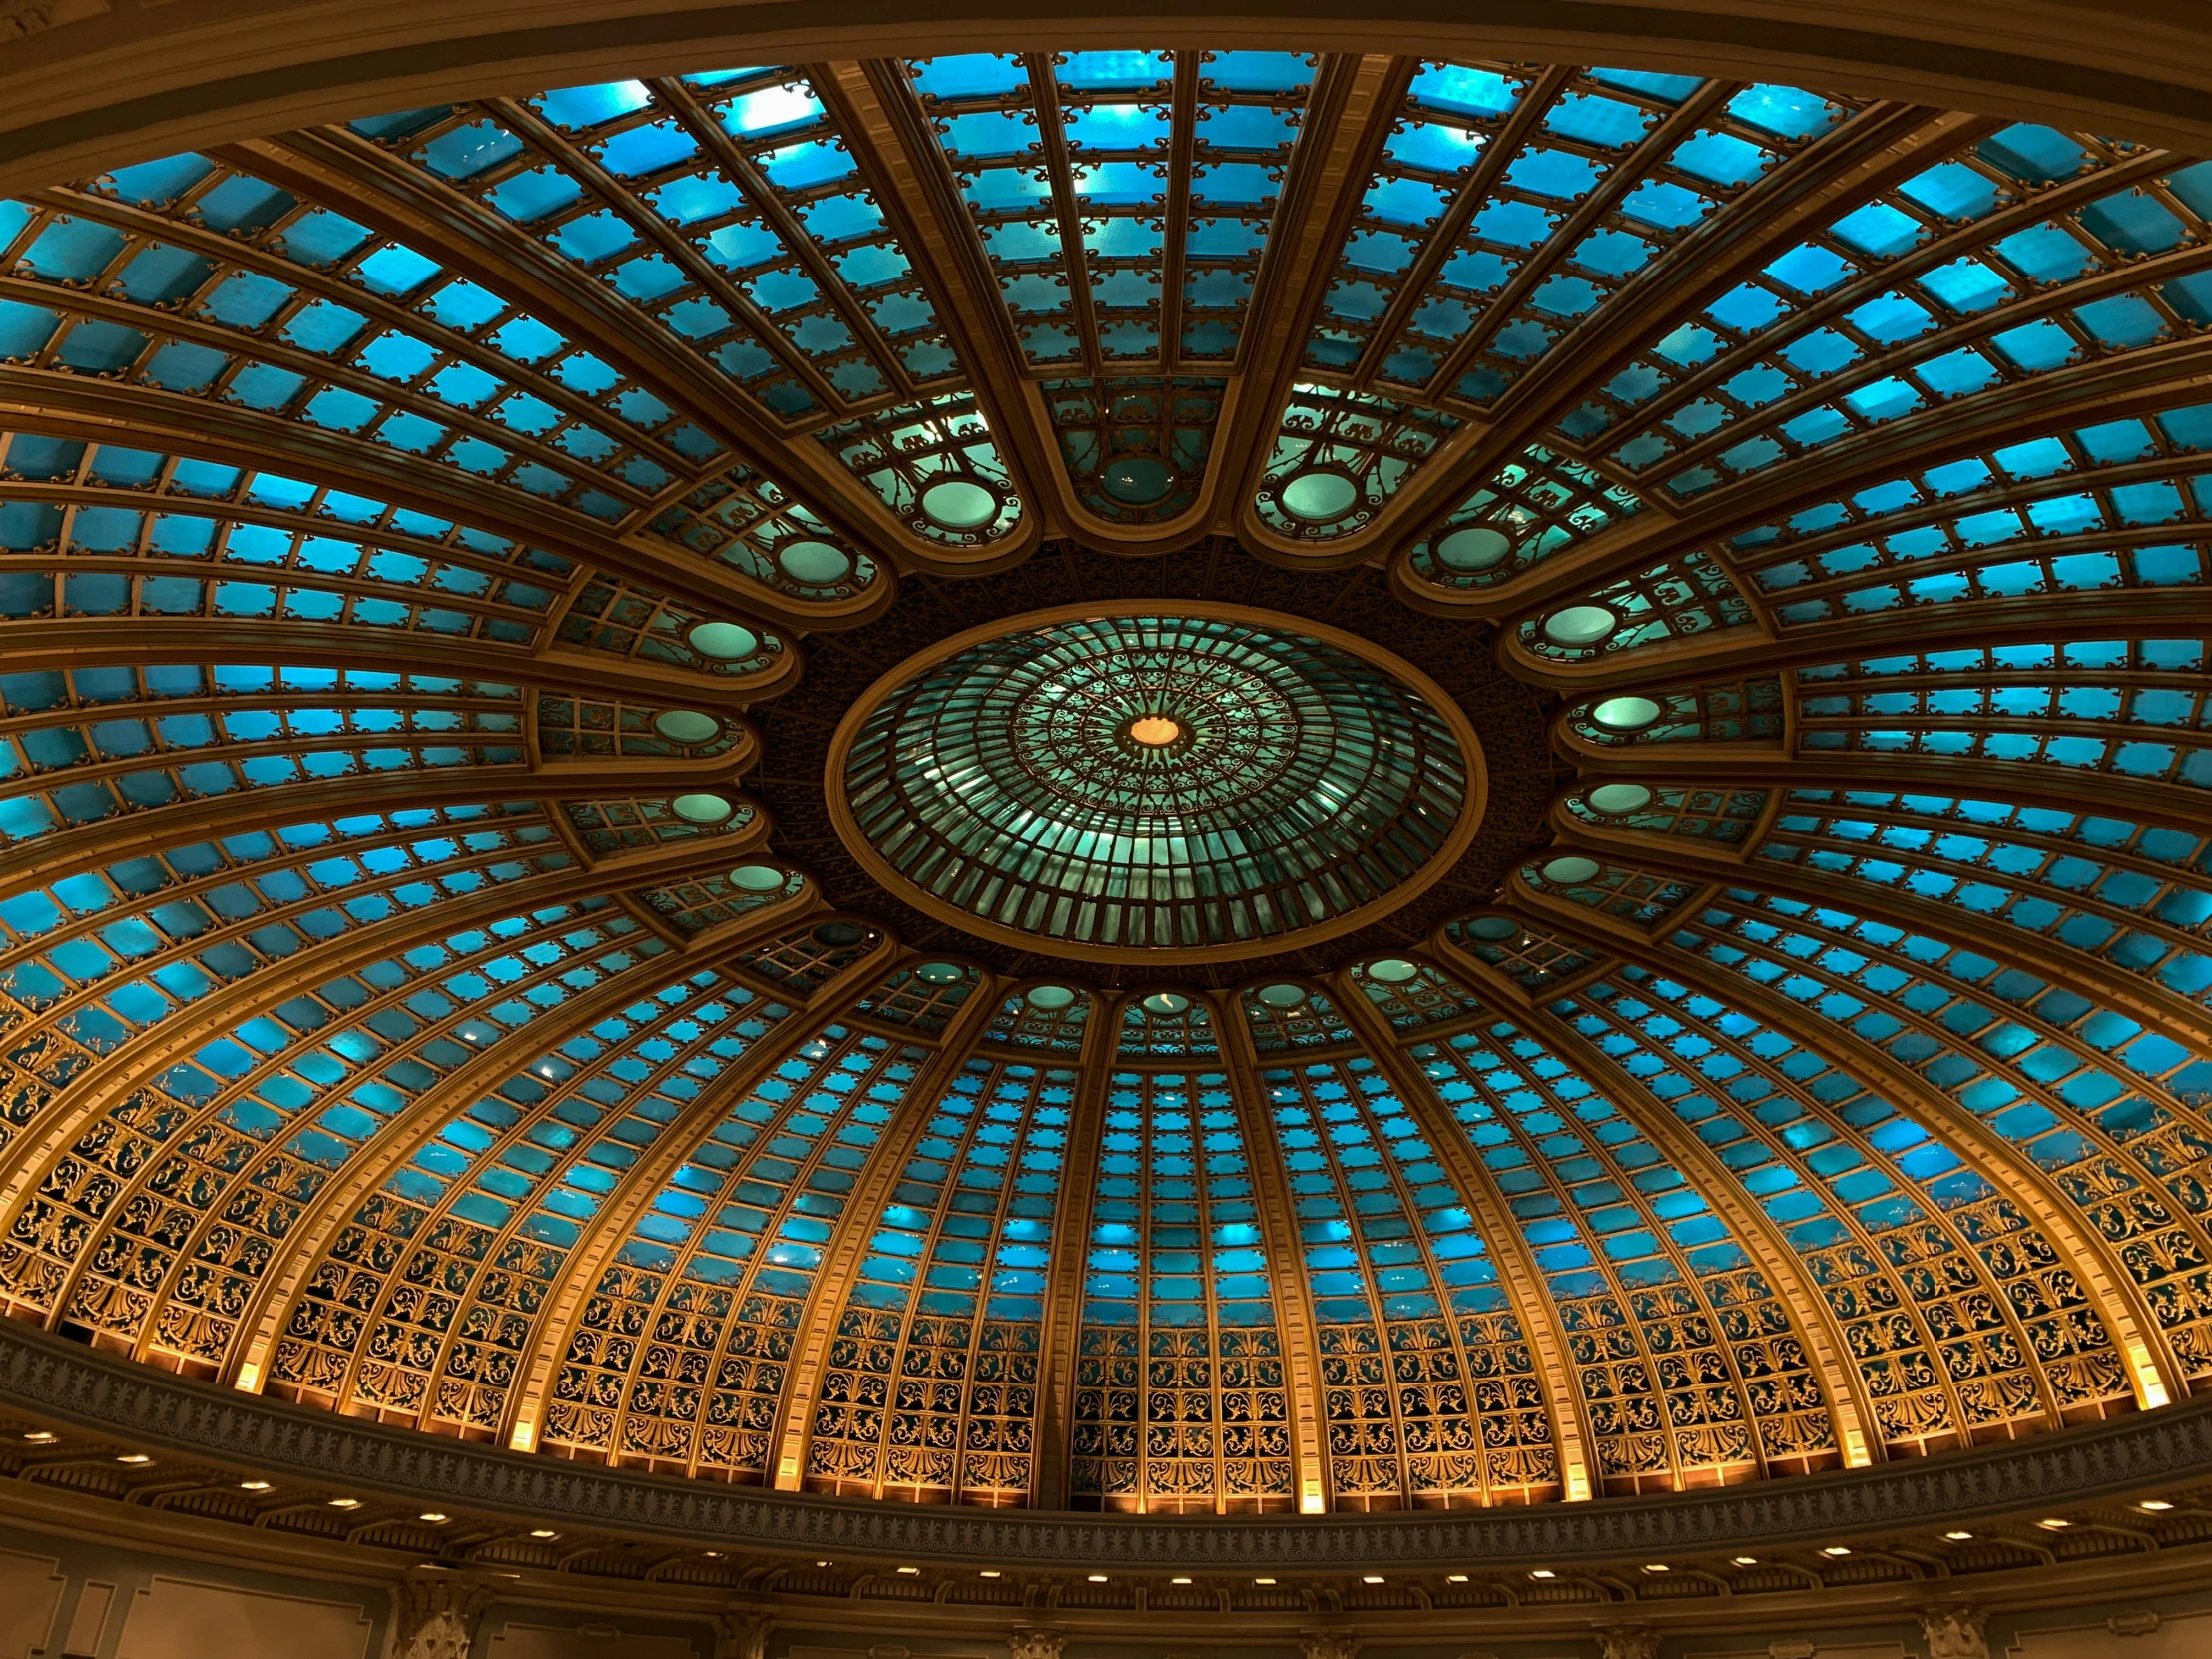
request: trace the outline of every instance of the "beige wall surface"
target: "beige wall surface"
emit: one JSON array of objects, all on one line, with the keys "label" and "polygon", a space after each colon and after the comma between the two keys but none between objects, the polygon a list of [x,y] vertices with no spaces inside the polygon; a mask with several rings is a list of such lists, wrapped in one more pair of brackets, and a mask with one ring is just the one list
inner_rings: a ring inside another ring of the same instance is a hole
[{"label": "beige wall surface", "polygon": [[614,1625],[563,1628],[509,1621],[486,1639],[480,1631],[477,1645],[487,1659],[701,1659],[698,1648],[681,1637],[632,1634]]},{"label": "beige wall surface", "polygon": [[66,1580],[57,1558],[33,1556],[0,1549],[0,1659],[24,1659],[47,1642]]},{"label": "beige wall surface", "polygon": [[2120,1615],[2088,1624],[2064,1623],[2065,1615],[2043,1615],[2050,1626],[2023,1630],[2010,1646],[1993,1649],[2004,1659],[2212,1659],[2212,1611],[2160,1616],[2154,1629],[2142,1629],[2149,1622],[2145,1617]]},{"label": "beige wall surface", "polygon": [[159,1576],[134,1596],[115,1659],[366,1659],[372,1624],[361,1602],[325,1602]]}]

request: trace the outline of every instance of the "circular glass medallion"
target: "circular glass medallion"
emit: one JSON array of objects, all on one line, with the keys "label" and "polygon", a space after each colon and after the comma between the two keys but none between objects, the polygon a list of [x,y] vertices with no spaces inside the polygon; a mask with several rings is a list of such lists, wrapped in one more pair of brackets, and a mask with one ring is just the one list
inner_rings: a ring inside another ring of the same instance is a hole
[{"label": "circular glass medallion", "polygon": [[1349,513],[1359,500],[1359,489],[1351,478],[1339,472],[1316,470],[1297,474],[1279,487],[1277,498],[1286,512],[1299,519],[1316,524],[1334,522]]},{"label": "circular glass medallion", "polygon": [[1152,1014],[1163,1016],[1179,1015],[1190,1007],[1190,998],[1174,992],[1157,992],[1143,998],[1141,1006]]},{"label": "circular glass medallion", "polygon": [[1026,999],[1031,1006],[1041,1011],[1052,1012],[1067,1008],[1076,1000],[1077,993],[1070,987],[1053,984],[1034,986],[1027,994]]},{"label": "circular glass medallion", "polygon": [[1585,798],[1589,807],[1598,812],[1608,814],[1625,814],[1637,812],[1648,806],[1653,798],[1653,792],[1645,786],[1629,783],[1612,783],[1599,786],[1589,791]]},{"label": "circular glass medallion", "polygon": [[1595,877],[1600,872],[1600,865],[1594,860],[1580,855],[1569,855],[1552,859],[1541,866],[1540,873],[1545,881],[1559,885],[1573,885],[1585,882]]},{"label": "circular glass medallion", "polygon": [[1384,958],[1368,963],[1366,971],[1370,977],[1383,984],[1400,984],[1409,982],[1417,977],[1419,970],[1416,964],[1408,960],[1397,958]]},{"label": "circular glass medallion", "polygon": [[1603,700],[1592,709],[1591,718],[1595,724],[1608,730],[1620,732],[1638,731],[1653,724],[1661,713],[1660,706],[1652,699],[1636,695],[1626,695]]},{"label": "circular glass medallion", "polygon": [[787,879],[785,872],[772,866],[754,864],[741,866],[732,870],[728,878],[732,886],[749,893],[762,893],[779,890],[785,886]]},{"label": "circular glass medallion", "polygon": [[1601,642],[1612,634],[1619,624],[1619,618],[1609,607],[1598,605],[1568,606],[1545,619],[1542,630],[1545,638],[1555,646],[1570,648],[1587,647]]},{"label": "circular glass medallion", "polygon": [[1434,543],[1433,552],[1438,563],[1455,572],[1477,572],[1493,568],[1503,562],[1512,551],[1512,545],[1504,535],[1492,529],[1475,526],[1454,530]]},{"label": "circular glass medallion", "polygon": [[737,661],[753,656],[760,648],[760,638],[749,629],[730,622],[705,622],[693,626],[687,636],[688,644],[703,657],[718,661]]},{"label": "circular glass medallion", "polygon": [[963,969],[949,962],[932,961],[922,963],[914,969],[914,975],[920,982],[935,987],[942,987],[960,982],[964,977]]},{"label": "circular glass medallion", "polygon": [[1031,948],[1040,938],[1073,955],[1129,961],[1171,952],[1193,960],[1257,954],[1262,943],[1345,932],[1357,917],[1404,902],[1441,875],[1478,827],[1482,796],[1478,746],[1463,714],[1411,667],[1369,644],[1301,620],[1196,603],[1171,616],[1074,614],[1078,606],[1013,620],[949,640],[876,684],[846,716],[831,747],[826,783],[840,837],[880,882],[951,925]]},{"label": "circular glass medallion", "polygon": [[787,577],[796,582],[812,586],[827,586],[845,580],[853,568],[852,561],[843,550],[826,541],[808,539],[788,542],[776,549],[776,561]]},{"label": "circular glass medallion", "polygon": [[944,528],[963,531],[975,530],[991,522],[999,510],[998,498],[981,484],[966,479],[951,479],[931,485],[920,496],[921,509],[928,518]]},{"label": "circular glass medallion", "polygon": [[1176,480],[1176,474],[1163,460],[1153,455],[1133,454],[1122,456],[1110,462],[1099,475],[1101,488],[1115,501],[1132,506],[1145,506],[1158,502],[1169,494]]},{"label": "circular glass medallion", "polygon": [[832,921],[818,925],[812,932],[813,938],[820,944],[833,948],[843,948],[858,944],[866,938],[866,930],[857,924],[841,921]]},{"label": "circular glass medallion", "polygon": [[1484,915],[1475,918],[1465,924],[1464,931],[1474,938],[1487,942],[1497,942],[1516,936],[1519,931],[1519,923],[1509,917],[1500,915]]},{"label": "circular glass medallion", "polygon": [[705,793],[693,793],[676,796],[670,803],[671,811],[680,819],[691,824],[705,826],[717,825],[728,821],[736,810],[734,804],[722,796]]},{"label": "circular glass medallion", "polygon": [[654,718],[654,727],[659,734],[673,742],[690,746],[706,743],[719,736],[723,729],[722,722],[712,716],[699,711],[678,709],[664,711]]},{"label": "circular glass medallion", "polygon": [[1273,1009],[1284,1010],[1296,1008],[1304,1004],[1307,999],[1307,993],[1303,988],[1294,984],[1281,983],[1264,986],[1257,993],[1258,1000],[1264,1005]]}]

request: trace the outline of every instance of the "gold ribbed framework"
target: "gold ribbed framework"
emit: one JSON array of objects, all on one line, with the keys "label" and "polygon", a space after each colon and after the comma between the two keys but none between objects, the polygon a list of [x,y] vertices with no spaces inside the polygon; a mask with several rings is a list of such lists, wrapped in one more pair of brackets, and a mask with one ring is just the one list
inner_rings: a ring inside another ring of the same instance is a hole
[{"label": "gold ribbed framework", "polygon": [[[1827,91],[1608,68],[1195,48],[824,62],[607,82],[274,135],[36,190],[0,215],[0,1307],[146,1363],[423,1431],[688,1476],[913,1502],[1218,1513],[1581,1501],[1916,1457],[2171,1403],[2212,1380],[2212,884],[2204,819],[2212,165],[2124,140]],[[1001,973],[1002,953],[916,947],[785,852],[745,778],[772,763],[749,709],[806,710],[808,661],[898,604],[1083,549],[1161,560],[1205,543],[1218,597],[1265,564],[1381,589],[1555,699],[1550,846],[1387,955],[1314,944],[1297,973],[1123,958]]]}]

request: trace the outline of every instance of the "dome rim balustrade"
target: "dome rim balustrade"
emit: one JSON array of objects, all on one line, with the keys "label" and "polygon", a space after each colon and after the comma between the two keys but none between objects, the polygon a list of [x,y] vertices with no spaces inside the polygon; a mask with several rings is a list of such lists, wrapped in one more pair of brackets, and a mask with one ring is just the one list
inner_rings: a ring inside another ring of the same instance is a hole
[{"label": "dome rim balustrade", "polygon": [[[1489,793],[1489,771],[1478,729],[1455,699],[1421,668],[1371,639],[1308,617],[1231,602],[1162,598],[1153,602],[1131,599],[1078,601],[1010,615],[950,635],[885,672],[851,703],[830,741],[822,785],[831,823],[845,847],[878,884],[944,925],[1020,950],[1148,974],[1244,961],[1260,955],[1292,955],[1383,922],[1447,878],[1483,830]],[[1374,899],[1304,927],[1206,946],[1133,947],[1073,939],[984,919],[919,887],[876,848],[853,813],[848,791],[853,748],[870,722],[895,698],[953,660],[987,645],[1077,622],[1168,623],[1186,619],[1236,625],[1277,641],[1306,635],[1374,670],[1391,687],[1409,689],[1445,727],[1456,746],[1464,784],[1449,830],[1410,876]]]},{"label": "dome rim balustrade", "polygon": [[1412,1507],[1390,1511],[1209,1515],[1052,1510],[967,1504],[889,1502],[644,1473],[382,1425],[178,1376],[9,1321],[0,1321],[0,1406],[155,1452],[208,1459],[240,1471],[526,1521],[582,1524],[613,1536],[869,1560],[1076,1570],[1332,1573],[1365,1570],[1583,1568],[1806,1545],[1867,1544],[1937,1528],[2017,1522],[2212,1481],[2212,1397],[1955,1452],[1777,1480],[1533,1505]]}]

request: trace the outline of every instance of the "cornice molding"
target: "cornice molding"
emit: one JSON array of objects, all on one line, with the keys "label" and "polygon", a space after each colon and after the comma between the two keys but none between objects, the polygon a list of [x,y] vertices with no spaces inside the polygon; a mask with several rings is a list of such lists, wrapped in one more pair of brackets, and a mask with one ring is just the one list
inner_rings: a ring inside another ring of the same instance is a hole
[{"label": "cornice molding", "polygon": [[1583,1563],[1699,1554],[1900,1532],[2083,1503],[2212,1478],[2212,1398],[2027,1441],[1931,1460],[1705,1492],[1499,1510],[1320,1517],[1197,1518],[1052,1514],[877,1504],[640,1475],[392,1429],[219,1388],[86,1349],[25,1325],[0,1322],[0,1402],[39,1418],[112,1435],[133,1445],[355,1490],[434,1498],[444,1505],[764,1551],[1070,1568],[1327,1571],[1449,1564]]},{"label": "cornice molding", "polygon": [[309,0],[216,0],[112,9],[107,0],[15,0],[36,31],[0,80],[0,174],[9,188],[254,133],[459,97],[716,61],[793,62],[854,55],[988,49],[1023,29],[1067,45],[1123,45],[1133,29],[1165,44],[1279,46],[1288,28],[1325,50],[1600,61],[1838,84],[1885,96],[2061,123],[2189,147],[2207,134],[2204,89],[2212,79],[2212,40],[2184,0],[2016,0],[1995,32],[1985,0],[1500,0],[1476,9],[1454,0],[1402,0],[1383,15],[1323,0],[1223,0],[1204,6],[1095,20],[1034,0],[977,8],[951,0],[892,8],[872,0],[757,0],[745,5],[679,0],[387,0],[372,12]]}]

